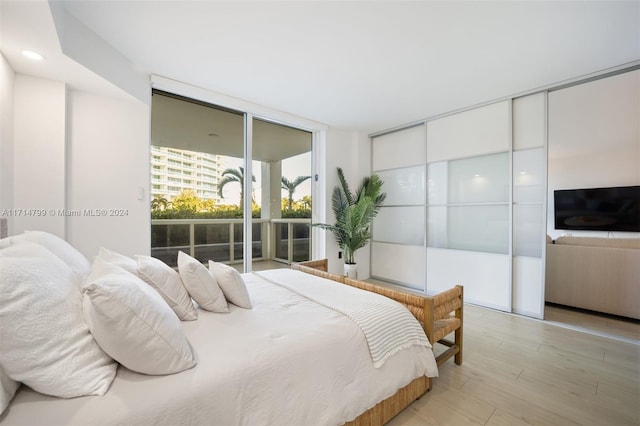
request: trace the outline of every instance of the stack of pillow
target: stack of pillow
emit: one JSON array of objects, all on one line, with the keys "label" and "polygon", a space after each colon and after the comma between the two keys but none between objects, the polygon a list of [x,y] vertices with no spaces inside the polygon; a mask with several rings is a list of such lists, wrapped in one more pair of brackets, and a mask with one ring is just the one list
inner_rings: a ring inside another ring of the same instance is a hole
[{"label": "stack of pillow", "polygon": [[78,251],[64,240],[52,234],[40,231],[33,231],[0,240],[0,413],[7,407],[21,382],[42,394],[68,398],[89,395],[104,395],[115,378],[118,363],[131,370],[150,375],[174,374],[197,365],[194,354],[179,322],[196,320],[198,315],[193,300],[203,309],[214,312],[229,312],[228,302],[248,310],[252,307],[248,291],[240,274],[230,266],[209,260],[209,270],[196,259],[182,252],[178,255],[178,272],[159,260],[148,256],[138,256],[134,259],[102,248],[92,264]]}]

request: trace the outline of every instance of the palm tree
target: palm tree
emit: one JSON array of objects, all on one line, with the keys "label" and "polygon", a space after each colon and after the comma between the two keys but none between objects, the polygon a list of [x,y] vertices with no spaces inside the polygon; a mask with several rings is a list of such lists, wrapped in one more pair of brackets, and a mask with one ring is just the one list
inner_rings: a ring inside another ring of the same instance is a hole
[{"label": "palm tree", "polygon": [[[218,187],[218,195],[222,198],[224,198],[223,193],[223,189],[226,184],[234,182],[238,182],[240,185],[240,197],[239,206],[241,210],[244,205],[244,167],[238,167],[238,169],[229,168],[224,170],[222,173],[223,179],[219,182]],[[255,176],[252,176],[252,182],[256,182]]]},{"label": "palm tree", "polygon": [[151,202],[151,207],[152,211],[158,211],[167,209],[169,205],[169,201],[163,196],[158,196],[153,198]]},{"label": "palm tree", "polygon": [[286,177],[282,176],[281,181],[281,188],[288,191],[288,210],[291,210],[293,205],[293,194],[298,186],[306,180],[311,178],[311,176],[299,176],[295,179],[293,181],[289,181]]}]

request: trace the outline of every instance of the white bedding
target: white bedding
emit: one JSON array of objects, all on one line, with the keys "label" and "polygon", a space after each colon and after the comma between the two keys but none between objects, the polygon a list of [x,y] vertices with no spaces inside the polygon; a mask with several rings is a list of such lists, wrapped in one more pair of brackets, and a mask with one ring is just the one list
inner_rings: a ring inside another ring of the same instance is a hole
[{"label": "white bedding", "polygon": [[[285,288],[273,284],[254,274],[244,274],[254,308],[250,310],[230,305],[230,312],[225,314],[200,310],[197,321],[181,322],[197,357],[198,364],[192,369],[170,376],[146,376],[121,368],[111,388],[103,397],[91,396],[65,400],[41,395],[23,386],[1,419],[2,424],[78,424],[179,424],[318,425],[341,424],[354,418],[421,375],[437,376],[437,367],[431,350],[423,346],[412,346],[393,355],[379,368],[374,368],[363,333],[357,325],[344,315],[314,302]],[[306,280],[310,275],[294,271]]]},{"label": "white bedding", "polygon": [[[350,318],[363,331],[375,369],[381,367],[388,358],[399,351],[415,345],[420,345],[431,348],[430,344],[422,327],[413,315],[402,305],[395,301],[370,292],[364,292],[356,288],[329,281],[318,281],[311,275],[292,270],[270,270],[255,274],[262,278],[293,291],[317,303],[340,313]],[[340,293],[340,297],[336,297],[336,293]]]}]

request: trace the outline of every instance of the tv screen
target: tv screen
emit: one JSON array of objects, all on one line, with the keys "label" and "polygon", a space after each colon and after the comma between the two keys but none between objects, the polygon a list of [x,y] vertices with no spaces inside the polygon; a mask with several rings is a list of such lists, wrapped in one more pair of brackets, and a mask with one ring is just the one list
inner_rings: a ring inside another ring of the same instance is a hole
[{"label": "tv screen", "polygon": [[610,231],[640,232],[640,186],[628,186],[624,187],[596,188],[586,189],[554,190],[555,217],[555,229],[577,230]]}]

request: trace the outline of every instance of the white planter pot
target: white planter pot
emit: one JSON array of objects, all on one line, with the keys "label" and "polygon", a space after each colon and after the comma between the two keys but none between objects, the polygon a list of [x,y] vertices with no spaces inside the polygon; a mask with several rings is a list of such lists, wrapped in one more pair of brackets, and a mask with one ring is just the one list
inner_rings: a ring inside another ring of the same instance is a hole
[{"label": "white planter pot", "polygon": [[357,279],[357,264],[345,264],[344,267],[344,276],[349,277],[347,278]]}]

